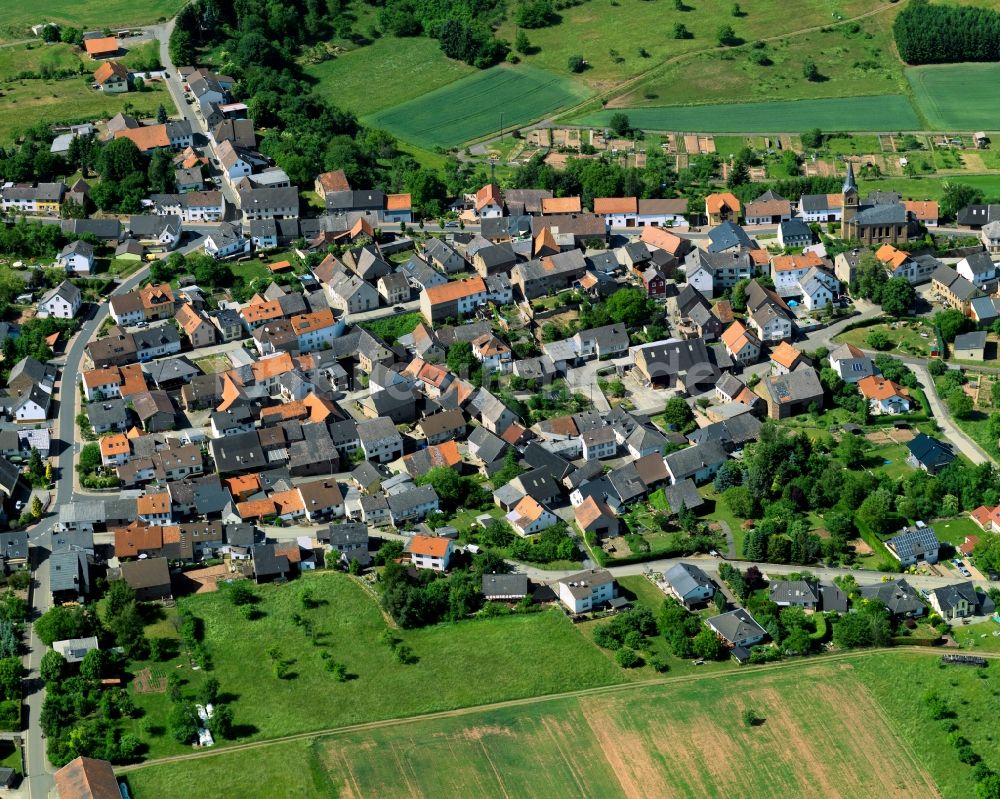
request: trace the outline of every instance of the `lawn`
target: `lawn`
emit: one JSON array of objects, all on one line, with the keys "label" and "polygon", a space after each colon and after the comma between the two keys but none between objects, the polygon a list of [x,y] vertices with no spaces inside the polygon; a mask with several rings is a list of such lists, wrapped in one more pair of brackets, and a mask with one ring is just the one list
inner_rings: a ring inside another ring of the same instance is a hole
[{"label": "lawn", "polygon": [[[674,106],[618,109],[627,113],[633,126],[649,130],[733,133],[740,132],[798,132],[817,127],[827,131],[918,129],[921,123],[904,95],[887,95],[879,97],[874,96],[751,103],[740,103],[688,106]],[[577,124],[600,126],[606,125],[615,111],[607,110],[574,120]]]},{"label": "lawn", "polygon": [[444,56],[437,41],[425,36],[402,38],[387,36],[371,44],[345,53],[333,59],[306,67],[305,72],[317,82],[316,91],[335,105],[360,115],[370,115],[420,96],[462,77],[476,72],[475,68]]},{"label": "lawn", "polygon": [[400,337],[411,333],[424,319],[419,312],[411,312],[381,318],[362,323],[362,327],[382,339],[391,346],[397,342]]},{"label": "lawn", "polygon": [[[920,734],[933,723],[920,720],[904,732],[890,723],[881,693],[868,691],[862,676],[880,667],[877,681],[904,695],[902,705],[919,704],[919,691],[900,692],[894,680],[896,659],[936,678],[934,658],[882,655],[839,662],[800,663],[787,668],[741,672],[545,701],[330,736],[317,741],[312,752],[301,742],[279,745],[251,765],[246,753],[142,769],[128,774],[135,796],[211,797],[232,771],[268,774],[267,785],[282,786],[272,795],[292,796],[313,784],[313,795],[364,797],[402,796],[551,797],[682,797],[737,796],[748,799],[778,796],[836,796],[848,799],[879,795],[934,798],[938,765],[944,775],[955,751],[942,740],[933,757],[917,759],[909,741],[924,741]],[[967,780],[949,781],[945,799],[969,796]],[[739,718],[744,708],[751,708],[762,722],[749,728]],[[976,695],[986,694],[987,681],[981,682]],[[330,787],[316,772],[329,774]],[[966,670],[963,680],[979,682]]]},{"label": "lawn", "polygon": [[[80,49],[72,45],[62,43],[47,45],[34,42],[30,44],[0,48],[0,79],[6,81],[23,72],[42,73],[49,70],[78,70],[83,62]],[[91,60],[87,59],[88,71],[96,66]]]},{"label": "lawn", "polygon": [[31,37],[30,26],[44,22],[53,22],[64,26],[88,29],[102,29],[106,27],[115,30],[134,25],[147,24],[171,17],[184,5],[183,0],[109,0],[99,3],[86,0],[49,0],[38,6],[18,0],[0,0],[0,39],[7,41]]},{"label": "lawn", "polygon": [[26,129],[37,122],[58,123],[76,123],[110,118],[130,104],[137,116],[153,116],[160,104],[171,106],[169,95],[163,86],[150,84],[145,91],[114,95],[106,95],[90,87],[91,74],[85,76],[56,80],[33,79],[1,84],[0,91],[5,112],[0,117],[0,144],[10,142]]},{"label": "lawn", "polygon": [[970,518],[966,516],[956,518],[932,520],[927,523],[933,527],[939,540],[957,546],[962,544],[967,536],[981,536],[984,531]]},{"label": "lawn", "polygon": [[527,66],[510,67],[499,66],[464,77],[417,98],[367,117],[365,121],[374,126],[384,128],[400,138],[422,147],[432,149],[437,146],[452,147],[499,132],[501,125],[507,130],[543,117],[574,101],[586,97],[586,87],[570,79]]},{"label": "lawn", "polygon": [[1000,630],[1000,626],[994,621],[990,621],[967,625],[959,625],[953,628],[953,635],[957,642],[965,649],[979,650],[989,652],[1000,652]]},{"label": "lawn", "polygon": [[[872,346],[867,343],[867,336],[874,331],[884,333],[892,344],[885,352],[896,355],[929,357],[931,343],[936,343],[932,326],[920,321],[905,321],[888,324],[884,323],[853,329],[840,334],[834,339],[839,343],[847,343],[870,350]],[[926,337],[920,336],[925,333]]]},{"label": "lawn", "polygon": [[[860,90],[867,95],[897,95],[905,93],[908,89],[901,65],[892,47],[891,18],[884,13],[859,22],[859,31],[842,25],[767,42],[760,46],[745,45],[737,48],[717,49],[670,61],[663,68],[655,70],[625,94],[612,100],[608,107],[698,104],[732,101],[733,97],[746,101],[764,101],[857,96]],[[807,60],[816,64],[821,79],[809,81],[804,76],[803,65]]]},{"label": "lawn", "polygon": [[[559,9],[560,24],[546,28],[526,31],[533,51],[523,58],[525,62],[561,74],[568,74],[569,56],[580,55],[588,62],[582,78],[597,89],[605,89],[617,81],[633,77],[679,55],[717,48],[716,32],[721,24],[731,24],[739,37],[749,42],[831,22],[836,14],[848,16],[871,11],[872,0],[796,0],[794,14],[786,13],[786,7],[777,0],[755,0],[741,3],[746,15],[735,19],[731,14],[733,3],[729,0],[702,0],[686,3],[683,10],[676,9],[673,3],[652,3],[641,0],[590,0],[577,6]],[[513,13],[509,15],[497,34],[512,42],[517,31]],[[690,39],[674,39],[671,34],[675,22],[685,25],[692,35]],[[801,73],[801,65],[796,65],[795,74]]]},{"label": "lawn", "polygon": [[972,174],[964,174],[957,176],[910,178],[892,177],[875,180],[858,179],[860,193],[865,194],[871,191],[899,191],[905,199],[918,199],[941,200],[944,193],[944,182],[957,182],[980,189],[987,198],[1000,198],[1000,175]]},{"label": "lawn", "polygon": [[[244,729],[240,740],[255,740],[376,720],[623,682],[624,672],[587,641],[563,614],[557,611],[443,625],[398,633],[419,659],[414,665],[400,665],[389,648],[378,640],[387,625],[373,599],[346,575],[326,572],[306,577],[292,585],[256,587],[264,617],[248,622],[229,602],[225,592],[193,596],[180,602],[205,621],[205,637],[223,693],[231,694],[236,724]],[[175,672],[188,681],[184,691],[194,692],[206,676],[182,657],[162,664],[135,664],[136,671],[148,665],[166,674]],[[165,694],[136,693],[133,698],[155,723],[162,724],[170,705]],[[186,750],[163,734],[149,737],[135,721],[136,733],[150,744],[152,758]],[[357,678],[339,684],[324,669],[321,652],[329,652]],[[265,649],[277,643],[292,676],[280,680],[273,675]],[[309,583],[322,606],[309,610],[301,608],[299,585]],[[317,633],[316,644],[291,619],[296,612],[312,620]],[[485,682],[467,677],[490,673],[504,678]]]},{"label": "lawn", "polygon": [[995,127],[995,117],[992,111],[1000,101],[1000,63],[962,63],[960,64],[930,65],[907,68],[905,72],[912,89],[916,104],[932,129],[947,130],[972,130]]}]

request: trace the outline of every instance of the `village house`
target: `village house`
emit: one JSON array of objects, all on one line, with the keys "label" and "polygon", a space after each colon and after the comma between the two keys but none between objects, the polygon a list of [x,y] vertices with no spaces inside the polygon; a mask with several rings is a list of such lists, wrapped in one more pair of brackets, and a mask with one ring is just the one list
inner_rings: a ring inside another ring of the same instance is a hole
[{"label": "village house", "polygon": [[665,572],[663,576],[669,593],[686,607],[690,608],[707,603],[715,594],[717,589],[715,584],[702,569],[693,564],[685,563],[678,563]]},{"label": "village house", "polygon": [[745,224],[750,226],[763,225],[778,225],[792,218],[792,210],[790,201],[770,190],[760,195],[746,206],[744,213]]},{"label": "village house", "polygon": [[824,399],[824,391],[816,372],[810,365],[802,364],[795,370],[787,374],[769,375],[764,377],[757,386],[756,391],[767,404],[768,417],[775,420],[789,418],[808,411],[812,405],[822,410]]},{"label": "village house", "polygon": [[872,359],[861,350],[852,344],[843,344],[833,350],[829,356],[831,368],[836,371],[841,380],[847,383],[856,383],[865,378],[871,376],[876,372]]},{"label": "village house", "polygon": [[715,193],[707,195],[705,200],[706,216],[710,226],[720,225],[724,222],[738,222],[741,215],[741,205],[739,201],[732,193],[725,192],[723,193]]},{"label": "village house", "polygon": [[931,589],[928,595],[928,599],[931,606],[942,618],[948,620],[973,616],[991,616],[997,609],[992,598],[984,592],[979,591],[971,581],[954,584]]},{"label": "village house", "polygon": [[956,270],[942,264],[934,272],[932,276],[932,288],[935,294],[939,297],[950,307],[966,315],[970,315],[972,302],[983,294],[973,282],[959,274]]},{"label": "village house", "polygon": [[951,445],[929,436],[921,432],[906,444],[908,451],[907,463],[914,468],[918,468],[934,475],[953,461],[956,457]]},{"label": "village house", "polygon": [[558,581],[558,597],[571,613],[577,614],[589,612],[613,600],[617,595],[617,587],[611,573],[604,569],[592,569],[568,576]]},{"label": "village house", "polygon": [[735,321],[725,331],[722,335],[722,342],[730,356],[741,365],[749,365],[757,362],[760,356],[761,344],[755,333],[749,330],[740,321]]},{"label": "village house", "polygon": [[525,537],[539,533],[556,524],[559,520],[554,514],[530,496],[524,496],[505,517],[507,521],[518,534]]},{"label": "village house", "polygon": [[979,251],[966,256],[957,262],[954,269],[959,275],[975,285],[979,289],[985,288],[987,284],[996,282],[998,271],[991,254],[985,251]]},{"label": "village house", "polygon": [[410,556],[411,563],[417,568],[441,572],[447,571],[450,560],[454,550],[453,542],[447,538],[418,535],[414,535],[406,544],[404,552]]},{"label": "village house", "polygon": [[980,361],[985,361],[985,351],[987,343],[987,331],[974,331],[957,335],[953,343],[953,357],[960,360]]},{"label": "village house", "polygon": [[775,374],[787,374],[793,371],[801,364],[805,362],[805,358],[800,351],[786,341],[782,341],[775,347],[771,350],[770,357],[771,371]]},{"label": "village house", "polygon": [[911,396],[906,388],[892,381],[879,376],[869,376],[857,381],[858,390],[868,403],[869,411],[872,415],[900,414],[911,411]]},{"label": "village house", "polygon": [[81,306],[82,296],[80,289],[66,279],[44,294],[37,306],[37,315],[43,318],[74,319]]},{"label": "village house", "polygon": [[753,619],[749,612],[742,608],[738,608],[732,611],[708,618],[705,623],[724,643],[731,647],[739,647],[746,648],[763,640],[767,634],[763,627]]}]

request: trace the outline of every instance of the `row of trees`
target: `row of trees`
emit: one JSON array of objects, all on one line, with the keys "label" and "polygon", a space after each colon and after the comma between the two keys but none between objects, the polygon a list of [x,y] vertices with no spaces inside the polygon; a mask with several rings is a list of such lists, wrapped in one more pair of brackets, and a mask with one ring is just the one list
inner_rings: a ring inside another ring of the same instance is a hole
[{"label": "row of trees", "polygon": [[893,28],[896,45],[903,60],[910,64],[949,63],[975,61],[1000,61],[1000,13],[990,8],[958,5],[933,5],[925,0],[913,0],[897,15]]}]

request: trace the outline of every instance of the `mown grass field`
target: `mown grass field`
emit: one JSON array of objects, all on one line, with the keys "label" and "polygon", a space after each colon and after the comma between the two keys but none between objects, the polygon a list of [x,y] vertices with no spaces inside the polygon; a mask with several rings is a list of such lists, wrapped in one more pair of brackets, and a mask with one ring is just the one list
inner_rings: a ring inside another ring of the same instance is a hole
[{"label": "mown grass field", "polygon": [[[631,107],[728,102],[735,98],[747,101],[768,101],[774,99],[802,99],[856,96],[861,90],[867,95],[897,95],[908,90],[902,67],[892,48],[891,15],[887,13],[867,18],[854,25],[841,25],[764,43],[710,51],[675,60],[652,73],[624,95],[613,99],[608,107]],[[810,81],[804,77],[803,64],[807,61],[815,62],[820,75],[820,80]]]},{"label": "mown grass field", "polygon": [[501,66],[478,72],[423,95],[418,98],[365,118],[369,124],[383,128],[405,140],[426,148],[451,147],[499,131],[501,124],[507,129],[541,118],[586,95],[586,88],[568,78],[529,67],[507,67]]},{"label": "mown grass field", "polygon": [[316,92],[333,104],[360,115],[370,115],[417,97],[477,71],[472,67],[444,56],[437,41],[426,36],[401,38],[387,36],[366,46],[349,51],[333,59],[306,67],[306,73],[317,82]]},{"label": "mown grass field", "polygon": [[[761,103],[736,103],[690,106],[675,106],[616,109],[626,113],[634,127],[655,130],[732,133],[798,132],[817,127],[827,131],[916,129],[921,126],[907,98],[902,95],[781,101]],[[600,126],[607,125],[614,111],[606,110],[573,120],[576,124]]]},{"label": "mown grass field", "polygon": [[975,130],[996,127],[995,109],[1000,102],[1000,63],[963,63],[957,64],[918,66],[906,69],[906,76],[911,86],[916,103],[932,129],[949,130]]},{"label": "mown grass field", "polygon": [[[925,715],[918,690],[900,691],[899,685],[962,685],[963,694],[983,702],[957,711],[962,730],[991,765],[1000,755],[983,740],[999,703],[990,693],[996,678],[981,680],[970,670],[939,670],[934,655],[886,654],[739,672],[495,709],[330,736],[309,746],[299,742],[261,749],[258,762],[247,752],[140,769],[127,775],[135,796],[208,798],[228,778],[246,782],[241,773],[252,767],[271,796],[412,797],[467,796],[485,797],[677,797],[737,796],[747,799],[781,796],[823,796],[864,799],[873,796],[960,799],[973,795],[969,767],[959,763],[940,726]],[[740,719],[743,708],[752,708],[763,723],[747,728]],[[964,720],[974,714],[982,718],[975,725]]]},{"label": "mown grass field", "polygon": [[172,17],[184,4],[183,0],[105,0],[99,3],[88,0],[47,0],[43,3],[32,4],[19,0],[0,0],[0,41],[10,41],[31,37],[30,26],[46,22],[52,22],[69,27],[77,27],[86,30],[107,28],[116,30],[135,25],[156,23],[159,19]]},{"label": "mown grass field", "polygon": [[[717,48],[716,32],[721,24],[731,24],[738,37],[748,42],[834,22],[836,13],[848,18],[868,11],[880,4],[867,0],[796,0],[793,14],[787,13],[787,6],[778,0],[751,0],[740,4],[746,15],[735,19],[731,14],[733,3],[729,0],[699,0],[685,3],[686,10],[677,10],[672,3],[652,3],[645,0],[589,0],[581,5],[559,11],[561,22],[553,27],[525,31],[535,51],[523,57],[526,63],[548,69],[557,74],[568,74],[567,62],[570,56],[579,54],[587,60],[589,67],[581,77],[595,88],[606,88],[612,83],[640,74],[656,64],[680,54]],[[513,13],[497,32],[500,37],[514,42],[516,31]],[[690,39],[679,40],[671,38],[674,23],[683,23],[692,35]]]},{"label": "mown grass field", "polygon": [[[241,739],[255,740],[378,720],[624,682],[628,677],[557,611],[466,622],[398,633],[420,660],[403,666],[380,638],[387,625],[373,598],[346,575],[326,572],[306,577],[292,585],[256,587],[264,617],[249,622],[232,605],[224,592],[194,596],[181,601],[205,621],[205,637],[223,693],[230,695],[237,726],[242,728]],[[162,664],[137,664],[136,671],[148,665],[164,674],[179,673],[187,682],[183,690],[194,695],[206,672],[193,670],[184,656]],[[166,694],[136,693],[134,698],[154,724],[164,724],[170,706]],[[136,721],[134,731],[150,745],[152,758],[187,750],[164,734],[150,736],[142,732],[142,721]],[[355,678],[340,684],[324,669],[323,652],[343,663]],[[274,677],[267,648],[276,643],[289,666],[290,678]],[[304,610],[298,598],[302,584],[310,585],[320,606]],[[297,613],[312,620],[316,631],[316,644],[291,618]],[[484,675],[496,675],[497,679],[480,679]]]}]

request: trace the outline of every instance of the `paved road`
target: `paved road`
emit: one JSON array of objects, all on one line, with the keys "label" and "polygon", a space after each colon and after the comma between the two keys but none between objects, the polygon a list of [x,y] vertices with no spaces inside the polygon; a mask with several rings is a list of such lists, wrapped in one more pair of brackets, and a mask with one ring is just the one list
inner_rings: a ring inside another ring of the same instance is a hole
[{"label": "paved road", "polygon": [[996,463],[977,443],[955,424],[940,398],[933,380],[924,362],[913,359],[903,358],[924,388],[933,415],[949,440],[974,464],[991,463]]},{"label": "paved road", "polygon": [[[29,532],[36,566],[30,617],[32,622],[50,608],[48,555],[51,547],[51,532],[58,515],[59,505],[73,500],[75,421],[76,394],[84,348],[108,314],[108,303],[103,303],[93,318],[82,324],[81,329],[71,341],[63,358],[59,404],[57,436],[55,440],[55,489],[51,512]],[[44,693],[37,669],[46,647],[36,638],[33,622],[29,627],[29,651],[24,660],[30,674],[26,683],[27,730],[25,737],[26,788],[30,799],[45,799],[53,787],[52,768],[45,755],[45,745],[39,722]],[[120,284],[113,294],[124,294],[136,287],[148,274],[147,266]]]}]

